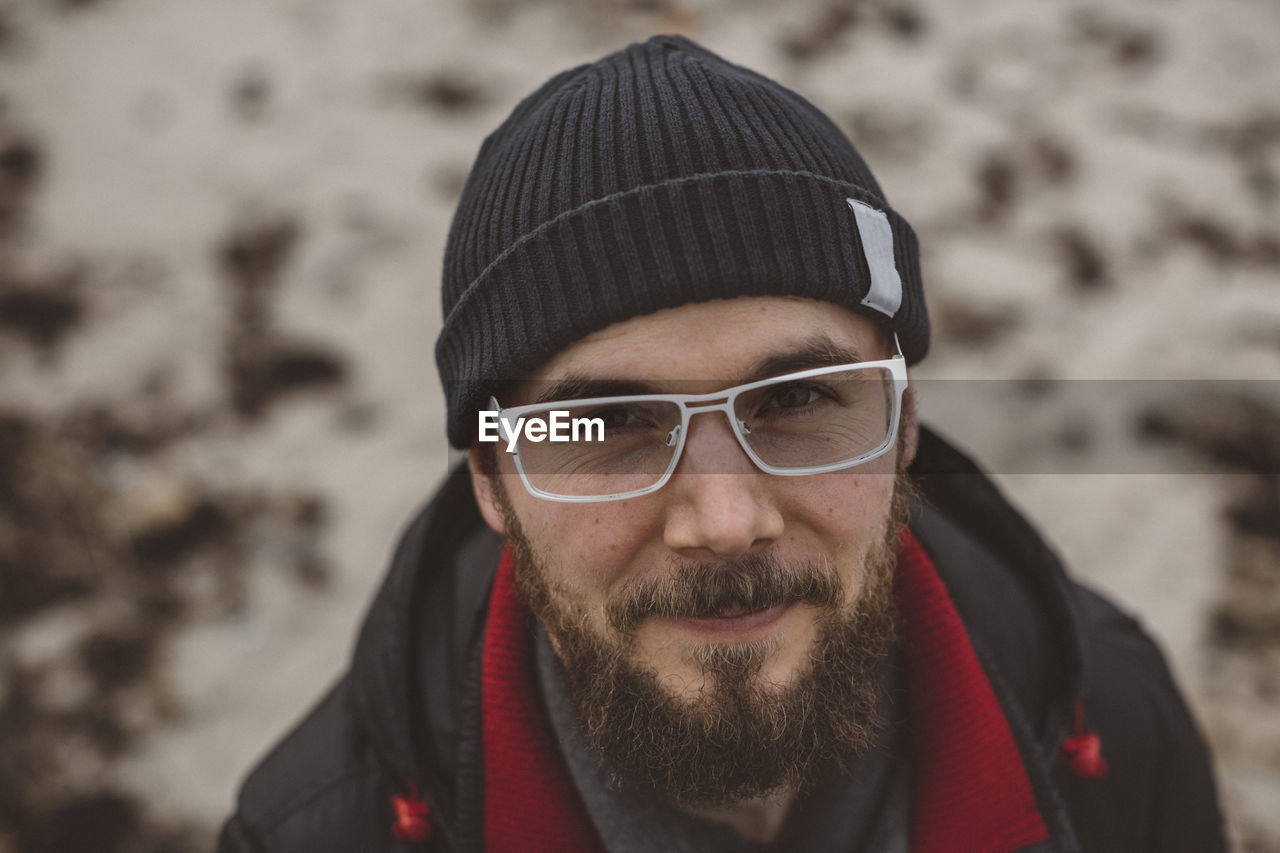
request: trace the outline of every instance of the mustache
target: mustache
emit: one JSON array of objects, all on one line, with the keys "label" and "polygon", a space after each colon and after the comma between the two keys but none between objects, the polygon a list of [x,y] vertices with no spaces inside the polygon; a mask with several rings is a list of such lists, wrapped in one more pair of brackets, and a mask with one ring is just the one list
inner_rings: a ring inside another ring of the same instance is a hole
[{"label": "mustache", "polygon": [[733,609],[748,613],[780,605],[802,603],[835,613],[843,602],[843,585],[835,567],[826,560],[808,560],[789,564],[772,555],[749,555],[726,562],[702,562],[682,565],[677,571],[660,577],[642,579],[629,584],[605,609],[610,626],[620,632],[628,632],[646,618],[711,618]]}]

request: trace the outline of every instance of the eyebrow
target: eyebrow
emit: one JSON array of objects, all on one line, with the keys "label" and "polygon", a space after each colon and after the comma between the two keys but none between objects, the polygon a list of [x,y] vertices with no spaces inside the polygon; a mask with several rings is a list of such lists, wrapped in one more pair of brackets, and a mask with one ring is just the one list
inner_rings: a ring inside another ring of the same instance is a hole
[{"label": "eyebrow", "polygon": [[638,381],[598,378],[593,378],[583,374],[572,373],[561,379],[550,383],[545,390],[534,399],[535,404],[591,398],[663,393],[658,386],[649,383]]},{"label": "eyebrow", "polygon": [[797,347],[764,358],[736,385],[809,369],[839,365],[858,363],[865,359],[857,348],[840,346],[823,333],[809,337]]},{"label": "eyebrow", "polygon": [[[857,349],[840,345],[824,334],[817,334],[803,341],[798,345],[764,357],[755,363],[745,375],[736,380],[726,383],[729,387],[809,369],[862,362],[864,357]],[[659,384],[638,380],[593,377],[587,374],[574,372],[549,383],[534,400],[535,404],[601,397],[670,393]]]}]

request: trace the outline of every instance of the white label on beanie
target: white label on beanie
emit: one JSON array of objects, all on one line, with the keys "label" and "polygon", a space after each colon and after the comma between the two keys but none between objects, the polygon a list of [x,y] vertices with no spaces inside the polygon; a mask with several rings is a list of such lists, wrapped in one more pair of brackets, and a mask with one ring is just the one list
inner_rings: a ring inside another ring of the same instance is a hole
[{"label": "white label on beanie", "polygon": [[870,287],[861,304],[875,309],[892,318],[899,309],[902,299],[902,286],[900,277],[895,265],[892,228],[885,213],[852,198],[846,198],[847,202],[854,213],[870,275]]}]

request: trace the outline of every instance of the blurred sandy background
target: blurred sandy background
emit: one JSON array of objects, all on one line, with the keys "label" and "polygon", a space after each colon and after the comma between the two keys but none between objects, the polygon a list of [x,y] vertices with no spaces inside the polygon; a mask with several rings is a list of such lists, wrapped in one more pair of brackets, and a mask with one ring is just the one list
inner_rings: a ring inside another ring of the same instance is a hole
[{"label": "blurred sandy background", "polygon": [[[208,849],[242,774],[342,669],[397,532],[449,465],[434,365],[440,258],[451,210],[478,145],[517,100],[552,73],[658,31],[680,31],[807,94],[849,133],[920,236],[936,339],[920,378],[1002,381],[970,408],[924,401],[925,413],[978,453],[1083,578],[1113,594],[1158,636],[1214,745],[1237,849],[1280,852],[1280,246],[1280,5],[1272,0],[973,0],[794,0],[788,3],[717,0],[0,0],[0,851],[171,851]],[[1082,415],[1058,391],[1106,386],[1115,396]],[[1178,388],[1152,399],[1126,389]]]}]

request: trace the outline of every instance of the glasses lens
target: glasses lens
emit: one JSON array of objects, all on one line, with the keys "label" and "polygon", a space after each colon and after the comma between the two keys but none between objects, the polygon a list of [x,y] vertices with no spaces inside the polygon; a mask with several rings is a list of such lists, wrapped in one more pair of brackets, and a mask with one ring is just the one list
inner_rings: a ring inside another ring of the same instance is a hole
[{"label": "glasses lens", "polygon": [[896,398],[892,372],[887,368],[858,368],[794,380],[778,381],[740,395],[735,402],[735,410],[749,445],[765,464],[776,468],[797,469],[837,464],[870,454],[884,446],[889,437]]},{"label": "glasses lens", "polygon": [[585,405],[557,405],[525,416],[531,420],[538,417],[548,424],[548,436],[536,441],[523,429],[516,445],[521,466],[533,487],[546,494],[565,497],[580,497],[614,495],[643,490],[657,483],[669,467],[676,451],[678,427],[681,421],[680,407],[670,402],[625,402]]}]

